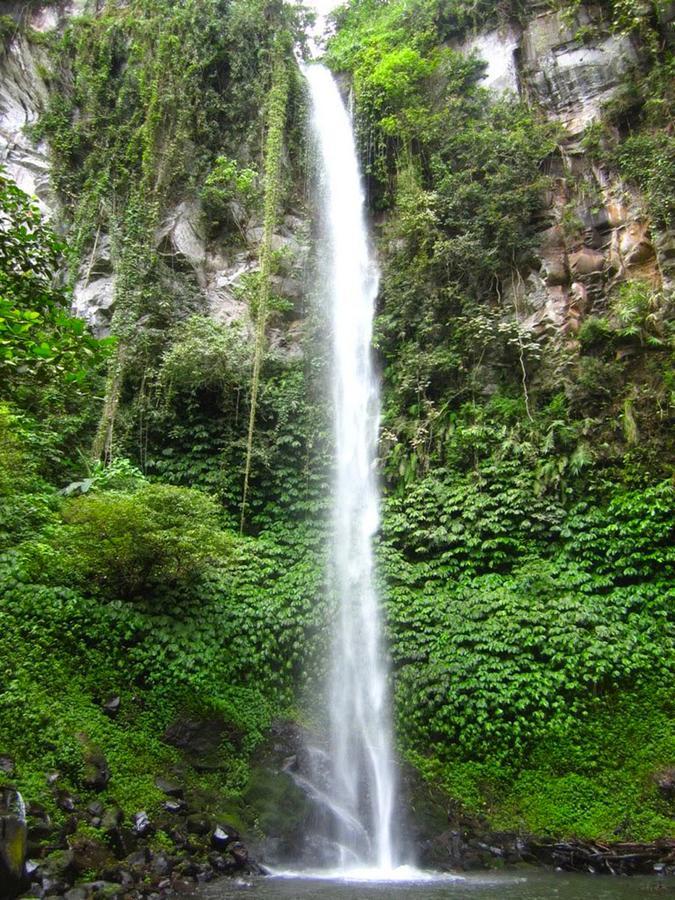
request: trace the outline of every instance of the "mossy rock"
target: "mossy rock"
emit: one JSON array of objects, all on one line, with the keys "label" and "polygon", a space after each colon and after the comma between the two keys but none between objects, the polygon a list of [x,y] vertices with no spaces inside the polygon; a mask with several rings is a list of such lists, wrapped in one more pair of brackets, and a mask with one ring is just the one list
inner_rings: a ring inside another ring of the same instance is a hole
[{"label": "mossy rock", "polygon": [[306,820],[311,811],[311,805],[306,795],[293,781],[289,775],[264,768],[258,768],[253,770],[249,784],[243,799],[246,810],[264,836],[266,845],[270,840],[275,844],[275,854],[282,858],[297,858],[298,852],[304,839]]}]

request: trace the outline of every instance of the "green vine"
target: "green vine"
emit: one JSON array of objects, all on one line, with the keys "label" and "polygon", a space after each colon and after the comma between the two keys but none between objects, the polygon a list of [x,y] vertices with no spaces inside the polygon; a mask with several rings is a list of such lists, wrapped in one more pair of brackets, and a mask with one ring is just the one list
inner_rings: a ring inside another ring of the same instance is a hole
[{"label": "green vine", "polygon": [[257,295],[255,337],[250,396],[250,407],[240,525],[242,533],[244,528],[247,496],[250,476],[255,422],[261,367],[265,345],[265,332],[269,311],[273,254],[273,238],[279,204],[281,181],[281,161],[289,88],[289,76],[286,53],[277,46],[268,106],[268,129],[265,152],[264,201],[264,229],[260,252],[260,270]]}]

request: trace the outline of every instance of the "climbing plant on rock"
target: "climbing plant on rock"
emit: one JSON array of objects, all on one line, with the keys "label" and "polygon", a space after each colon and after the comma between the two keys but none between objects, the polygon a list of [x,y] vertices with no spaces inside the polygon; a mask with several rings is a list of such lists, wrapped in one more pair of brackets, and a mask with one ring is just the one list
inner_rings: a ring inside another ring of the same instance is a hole
[{"label": "climbing plant on rock", "polygon": [[260,253],[260,270],[255,301],[255,337],[250,396],[250,408],[240,526],[243,533],[250,475],[256,412],[261,367],[265,344],[265,329],[269,310],[273,252],[272,240],[278,211],[281,182],[281,157],[289,89],[289,73],[286,53],[279,41],[276,50],[276,55],[268,104],[268,119],[265,158],[264,193],[264,227]]}]

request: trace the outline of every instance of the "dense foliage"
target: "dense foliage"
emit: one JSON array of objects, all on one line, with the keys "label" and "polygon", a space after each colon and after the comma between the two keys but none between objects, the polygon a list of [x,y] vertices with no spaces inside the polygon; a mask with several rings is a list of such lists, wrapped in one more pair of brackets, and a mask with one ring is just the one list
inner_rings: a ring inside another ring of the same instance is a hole
[{"label": "dense foliage", "polygon": [[[524,280],[530,270],[545,190],[554,190],[558,154],[565,155],[564,137],[532,107],[511,96],[493,97],[481,85],[482,63],[447,46],[471,24],[506,21],[523,10],[410,0],[385,4],[361,0],[337,12],[338,33],[327,48],[330,63],[353,77],[358,126],[372,203],[386,212],[379,236],[384,269],[377,333],[385,386],[382,461],[386,492],[381,554],[394,662],[399,736],[411,760],[473,811],[486,813],[495,825],[585,836],[655,837],[668,831],[668,808],[651,778],[672,754],[672,732],[663,727],[671,706],[663,687],[673,675],[671,615],[673,491],[667,466],[673,450],[667,424],[672,380],[672,308],[649,280],[630,280],[607,290],[607,303],[582,323],[577,342],[526,326]],[[629,81],[602,121],[590,127],[584,143],[607,167],[642,188],[656,226],[667,223],[671,201],[668,65],[649,39],[649,70]],[[630,19],[629,4],[613,4],[607,19],[614,30],[649,31],[651,19]],[[622,748],[618,753],[611,715],[623,717]],[[565,18],[574,23],[575,8],[565,4]]]},{"label": "dense foliage", "polygon": [[[292,53],[304,21],[292,4],[222,0],[135,0],[74,19],[54,42],[50,103],[35,132],[51,144],[55,184],[67,211],[69,250],[63,248],[23,194],[0,174],[0,750],[14,757],[20,790],[62,819],[44,772],[59,770],[59,786],[89,797],[84,779],[87,746],[100,746],[113,774],[101,797],[132,812],[162,803],[153,777],[174,770],[228,819],[253,815],[243,807],[252,754],[275,715],[308,718],[325,666],[324,562],[328,516],[327,360],[321,311],[305,310],[302,354],[279,353],[266,344],[269,328],[284,325],[290,304],[276,292],[289,270],[283,251],[273,250],[277,217],[305,203],[300,140],[304,99]],[[672,675],[673,488],[671,479],[672,308],[652,276],[616,277],[575,332],[540,332],[526,323],[521,287],[536,259],[542,205],[569,150],[559,127],[516,96],[493,97],[481,85],[484,64],[452,45],[473,27],[528,15],[528,3],[356,0],[338,12],[326,59],[353,82],[358,135],[383,266],[375,340],[385,383],[381,459],[384,506],[378,553],[388,616],[399,746],[424,776],[495,827],[586,837],[651,839],[668,831],[668,808],[653,779],[673,755],[667,686]],[[650,47],[648,62],[582,142],[593,159],[641,191],[655,227],[671,215],[671,63],[630,0],[607,3],[611,28],[629,30]],[[251,225],[264,229],[263,272],[250,270],[236,299],[248,308],[242,321],[223,323],[209,316],[194,271],[156,237],[164,217],[182,200],[198,200],[204,237],[228,254],[250,251]],[[59,281],[65,251],[71,279],[87,275],[106,234],[115,278],[114,340],[98,342],[68,312],[69,293]],[[165,740],[166,728],[187,717],[219,722],[220,744],[207,772]],[[251,460],[245,535],[238,533],[246,456]],[[119,717],[106,717],[101,704],[113,694],[121,697]],[[577,238],[573,214],[560,223]]]}]

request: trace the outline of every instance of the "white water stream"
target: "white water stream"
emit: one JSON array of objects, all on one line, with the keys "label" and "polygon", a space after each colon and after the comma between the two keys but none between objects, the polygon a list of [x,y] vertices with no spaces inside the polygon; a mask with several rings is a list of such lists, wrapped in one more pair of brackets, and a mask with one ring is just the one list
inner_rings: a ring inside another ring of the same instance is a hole
[{"label": "white water stream", "polygon": [[370,253],[363,194],[351,121],[331,73],[319,64],[305,67],[312,102],[312,125],[318,147],[326,277],[323,290],[332,312],[332,373],[336,469],[333,491],[333,542],[331,586],[337,605],[329,695],[330,726],[327,787],[321,794],[333,817],[332,836],[339,853],[339,870],[366,871],[381,877],[393,877],[397,864],[394,825],[395,780],[386,663],[382,645],[382,622],[374,581],[373,540],[380,518],[375,464],[379,419],[379,392],[370,354],[375,299],[378,291],[378,270]]}]

